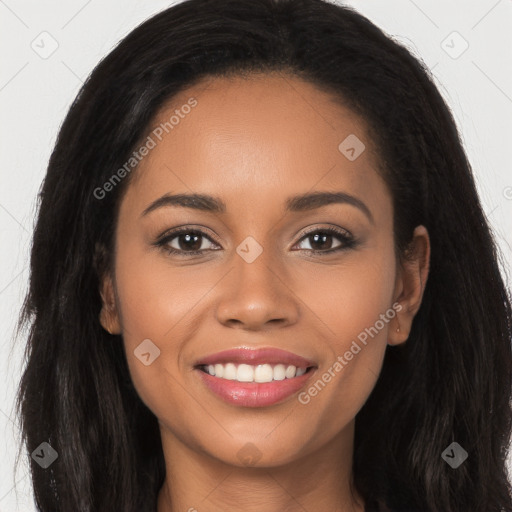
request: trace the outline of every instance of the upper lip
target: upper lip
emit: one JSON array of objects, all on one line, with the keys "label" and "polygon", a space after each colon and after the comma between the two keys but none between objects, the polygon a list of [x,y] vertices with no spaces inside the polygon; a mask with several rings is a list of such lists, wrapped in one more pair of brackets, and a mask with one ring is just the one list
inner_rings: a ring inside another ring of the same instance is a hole
[{"label": "upper lip", "polygon": [[291,352],[285,350],[274,348],[265,348],[253,349],[246,347],[241,347],[222,351],[205,357],[196,362],[196,366],[215,364],[234,363],[241,363],[253,365],[264,364],[284,364],[293,365],[299,368],[304,368],[312,366],[316,366],[314,362]]}]

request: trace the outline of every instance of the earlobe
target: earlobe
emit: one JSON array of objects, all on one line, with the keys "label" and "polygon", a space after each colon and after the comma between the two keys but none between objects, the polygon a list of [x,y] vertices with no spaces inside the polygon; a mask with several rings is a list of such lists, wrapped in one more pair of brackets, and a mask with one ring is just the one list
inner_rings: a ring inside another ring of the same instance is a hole
[{"label": "earlobe", "polygon": [[406,258],[399,271],[397,286],[395,292],[397,295],[396,301],[400,304],[400,310],[397,309],[397,313],[395,319],[395,327],[391,330],[388,342],[391,345],[397,345],[403,343],[408,339],[411,329],[413,320],[420,308],[427,281],[430,264],[430,241],[427,229],[421,225],[415,228],[412,240]]},{"label": "earlobe", "polygon": [[403,343],[407,340],[408,336],[408,331],[406,334],[404,329],[401,326],[400,315],[403,314],[404,309],[401,303],[396,303],[400,305],[396,310],[397,312],[394,321],[393,325],[390,329],[388,340],[388,344],[393,346],[398,345]]}]

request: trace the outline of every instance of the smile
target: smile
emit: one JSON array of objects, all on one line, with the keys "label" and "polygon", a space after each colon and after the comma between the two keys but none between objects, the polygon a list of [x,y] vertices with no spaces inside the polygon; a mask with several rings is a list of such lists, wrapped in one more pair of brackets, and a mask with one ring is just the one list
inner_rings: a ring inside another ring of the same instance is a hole
[{"label": "smile", "polygon": [[307,372],[308,367],[302,367],[298,368],[293,365],[278,364],[274,365],[268,364],[251,365],[247,364],[239,364],[238,366],[233,363],[204,365],[199,368],[205,372],[212,376],[229,380],[235,380],[239,382],[248,382],[265,383],[273,381],[280,381],[300,376]]},{"label": "smile", "polygon": [[318,367],[316,362],[291,352],[274,347],[269,347],[253,349],[243,346],[212,354],[195,361],[194,369],[195,373],[210,392],[229,404],[247,407],[263,407],[273,405],[281,402],[298,392],[304,387]]}]

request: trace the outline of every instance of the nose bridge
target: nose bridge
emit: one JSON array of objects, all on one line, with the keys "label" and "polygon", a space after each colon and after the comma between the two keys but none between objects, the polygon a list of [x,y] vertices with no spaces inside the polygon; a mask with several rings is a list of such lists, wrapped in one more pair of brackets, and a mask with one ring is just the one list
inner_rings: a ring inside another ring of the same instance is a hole
[{"label": "nose bridge", "polygon": [[265,249],[254,240],[248,239],[238,245],[237,252],[238,258],[234,257],[235,263],[235,268],[234,272],[238,285],[239,292],[244,294],[246,297],[262,295],[267,300],[271,297],[275,297],[280,293],[276,288],[283,287],[282,278],[279,274],[282,266],[279,260],[275,255],[271,247],[266,244]]},{"label": "nose bridge", "polygon": [[275,257],[271,248],[266,248],[261,245],[252,237],[247,237],[237,246],[233,261],[234,268],[230,275],[220,299],[217,309],[217,317],[220,322],[226,324],[238,324],[247,328],[256,329],[262,327],[270,322],[274,323],[287,324],[295,322],[298,316],[298,302],[291,291],[286,285],[285,267],[279,258]]}]

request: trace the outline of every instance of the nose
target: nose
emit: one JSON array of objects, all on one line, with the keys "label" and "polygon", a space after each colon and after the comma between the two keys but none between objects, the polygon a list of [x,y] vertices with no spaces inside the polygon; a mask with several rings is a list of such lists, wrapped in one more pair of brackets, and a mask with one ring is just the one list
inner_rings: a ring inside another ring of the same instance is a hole
[{"label": "nose", "polygon": [[261,330],[292,325],[297,322],[300,314],[300,302],[298,298],[290,287],[285,268],[274,261],[273,264],[264,252],[252,263],[248,263],[241,258],[235,258],[235,268],[231,271],[222,285],[222,290],[216,310],[217,320],[225,326],[238,328],[251,331]]}]

